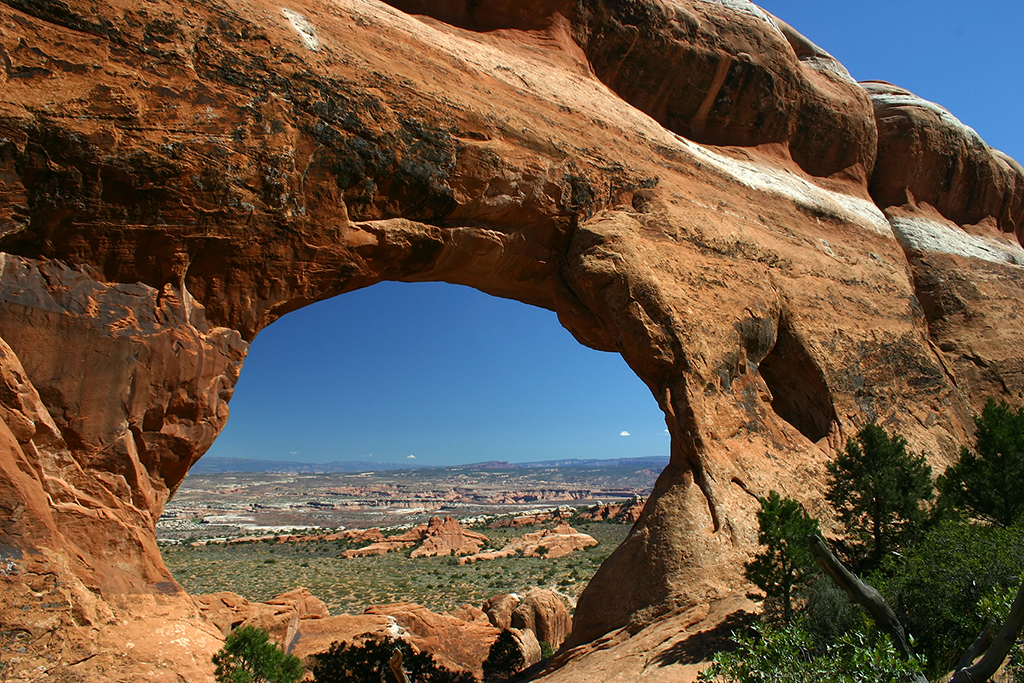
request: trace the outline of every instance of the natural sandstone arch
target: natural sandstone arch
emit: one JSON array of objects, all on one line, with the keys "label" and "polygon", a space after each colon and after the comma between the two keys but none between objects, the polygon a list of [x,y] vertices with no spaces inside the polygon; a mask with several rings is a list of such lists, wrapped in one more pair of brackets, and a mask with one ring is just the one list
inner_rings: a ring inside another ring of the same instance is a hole
[{"label": "natural sandstone arch", "polygon": [[[941,466],[968,437],[970,411],[991,395],[1020,401],[1021,210],[1021,169],[972,138],[944,135],[957,127],[944,115],[925,121],[913,96],[857,85],[835,61],[751,5],[700,1],[548,4],[543,24],[500,21],[482,26],[462,14],[416,18],[374,0],[301,1],[283,8],[256,0],[161,0],[146,5],[8,1],[0,6],[5,27],[0,122],[0,333],[12,351],[3,350],[0,541],[21,559],[4,615],[42,643],[62,643],[91,666],[127,655],[121,630],[126,615],[188,608],[154,550],[153,526],[167,497],[221,429],[247,341],[278,316],[305,304],[384,280],[445,280],[555,310],[564,326],[588,347],[618,351],[656,397],[672,436],[672,457],[642,518],[588,587],[577,612],[572,641],[579,644],[627,625],[625,635],[743,590],[738,568],[756,545],[755,496],[778,488],[820,513],[823,463],[859,425],[872,418],[902,431]],[[786,339],[801,340],[795,365],[814,364],[812,402],[827,399],[831,410],[801,428],[799,395],[773,408]],[[968,171],[934,180],[908,171],[937,157]],[[642,77],[663,52],[679,66],[664,83]],[[164,653],[133,651],[157,676]],[[501,20],[510,4],[475,3]],[[958,178],[977,191],[964,201]],[[50,598],[61,610],[43,620]],[[209,675],[194,661],[189,675]]]}]

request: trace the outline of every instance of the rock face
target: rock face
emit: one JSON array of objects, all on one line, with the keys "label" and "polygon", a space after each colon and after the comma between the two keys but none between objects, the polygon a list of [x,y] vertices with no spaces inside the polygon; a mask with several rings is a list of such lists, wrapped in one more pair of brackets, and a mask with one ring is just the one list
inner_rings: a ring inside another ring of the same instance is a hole
[{"label": "rock face", "polygon": [[[1020,309],[1024,295],[1024,172],[941,109],[888,84],[856,84],[839,63],[801,35],[744,0],[466,2],[299,0],[286,8],[256,0],[155,0],[151,3],[6,0],[0,10],[0,379],[0,525],[6,625],[0,645],[12,673],[108,680],[113,671],[154,680],[207,680],[217,632],[169,577],[154,542],[154,525],[165,502],[220,430],[248,342],[276,317],[315,301],[387,280],[452,282],[550,309],[582,344],[623,355],[665,412],[672,457],[624,544],[606,562],[579,600],[569,645],[600,641],[622,651],[683,615],[706,615],[745,590],[739,569],[756,545],[756,496],[780,489],[820,513],[825,461],[869,419],[899,430],[941,468],[969,438],[972,415],[988,398],[1024,402]],[[563,659],[569,681],[603,656],[590,645]],[[124,624],[138,623],[176,645],[139,647]],[[635,676],[649,659],[619,658],[621,676]]]},{"label": "rock face", "polygon": [[[465,619],[449,614],[437,614],[418,604],[400,603],[372,607],[360,615],[346,614],[331,616],[323,602],[311,595],[307,589],[299,588],[274,597],[265,603],[253,603],[234,593],[219,593],[195,597],[205,616],[226,635],[239,626],[253,625],[267,630],[274,641],[296,656],[302,657],[327,651],[334,642],[360,643],[368,639],[393,638],[407,640],[416,651],[427,651],[443,666],[456,671],[472,671],[479,678],[482,674],[482,663],[500,630],[492,626],[485,617]],[[529,636],[519,635],[526,651],[532,652]]]},{"label": "rock face", "polygon": [[488,654],[491,644],[501,631],[488,624],[476,621],[468,622],[451,615],[434,613],[422,606],[410,603],[397,603],[392,605],[374,606],[366,611],[366,615],[383,615],[393,620],[408,636],[410,641],[418,650],[430,652],[441,665],[456,671],[467,670],[473,672],[478,678],[482,678],[482,664]]}]

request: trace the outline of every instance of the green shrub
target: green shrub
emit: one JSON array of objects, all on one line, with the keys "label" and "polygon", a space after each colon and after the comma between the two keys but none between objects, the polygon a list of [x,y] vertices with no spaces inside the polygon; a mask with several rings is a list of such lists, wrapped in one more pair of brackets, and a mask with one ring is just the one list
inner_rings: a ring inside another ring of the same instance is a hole
[{"label": "green shrub", "polygon": [[504,629],[490,647],[489,654],[483,663],[484,683],[495,683],[507,680],[523,669],[525,665],[524,657],[519,645],[510,630]]},{"label": "green shrub", "polygon": [[836,585],[831,578],[823,574],[819,574],[809,587],[805,603],[800,612],[801,624],[811,636],[815,644],[815,652],[820,654],[847,633],[864,625],[866,615],[861,607],[852,603],[847,593]]},{"label": "green shrub", "polygon": [[958,463],[948,468],[939,482],[942,508],[960,508],[979,518],[1007,527],[1011,526],[1024,515],[1024,408],[1014,411],[1005,403],[996,403],[990,398],[981,415],[974,418],[977,429],[975,453],[963,446]]},{"label": "green shrub", "polygon": [[255,626],[243,626],[229,634],[222,649],[213,656],[216,680],[220,683],[295,683],[305,674],[299,658],[284,652],[275,644],[270,642],[268,632]]},{"label": "green shrub", "polygon": [[904,550],[901,557],[890,557],[880,570],[870,577],[870,581],[894,608],[907,631],[916,641],[916,649],[927,657],[931,676],[949,671],[987,625],[983,599],[1019,588],[1024,570],[1024,526],[1019,525],[1006,529],[996,526],[972,524],[964,520],[948,520],[931,529],[920,542]]},{"label": "green shrub", "polygon": [[779,630],[765,624],[755,626],[755,634],[736,638],[736,651],[717,654],[709,667],[700,674],[698,681],[725,683],[903,683],[913,674],[922,670],[919,660],[904,661],[899,656],[886,635],[874,631],[868,626],[846,633],[819,654],[815,653],[814,638],[800,625],[795,623]]}]

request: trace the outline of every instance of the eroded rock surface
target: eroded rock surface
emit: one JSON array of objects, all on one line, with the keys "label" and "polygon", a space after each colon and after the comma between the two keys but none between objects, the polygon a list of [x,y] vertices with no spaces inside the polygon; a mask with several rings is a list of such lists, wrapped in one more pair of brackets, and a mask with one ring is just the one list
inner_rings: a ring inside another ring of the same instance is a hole
[{"label": "eroded rock surface", "polygon": [[[947,112],[887,84],[858,85],[824,50],[745,0],[457,2],[300,0],[285,8],[258,0],[158,0],[145,4],[3,0],[0,9],[0,363],[0,541],[4,551],[5,615],[16,615],[33,646],[1,642],[12,677],[46,674],[107,681],[112,673],[207,681],[218,632],[167,574],[154,543],[154,525],[165,502],[221,429],[248,340],[277,317],[306,304],[385,280],[453,282],[554,310],[581,344],[619,353],[650,389],[666,416],[672,458],[632,530],[581,596],[556,680],[603,680],[657,670],[667,679],[685,669],[669,650],[656,664],[640,653],[675,623],[696,634],[745,588],[739,568],[756,546],[755,497],[777,488],[821,514],[824,462],[869,419],[901,432],[941,468],[969,438],[971,415],[989,396],[1021,405],[1022,214],[1024,173],[1018,164],[988,147]],[[133,620],[181,647],[140,646],[124,629]],[[60,580],[36,590],[37,576]]]}]

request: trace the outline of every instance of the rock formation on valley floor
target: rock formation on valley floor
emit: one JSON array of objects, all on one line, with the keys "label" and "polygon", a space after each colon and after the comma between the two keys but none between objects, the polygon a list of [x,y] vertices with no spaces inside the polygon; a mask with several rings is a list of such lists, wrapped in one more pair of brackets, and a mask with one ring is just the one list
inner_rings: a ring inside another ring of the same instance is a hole
[{"label": "rock formation on valley floor", "polygon": [[330,615],[325,604],[313,596],[303,587],[274,597],[265,603],[253,603],[238,595],[224,592],[195,597],[203,614],[226,636],[234,628],[251,625],[267,630],[273,639],[287,650],[300,657],[327,651],[334,642],[360,645],[367,640],[388,638],[405,640],[417,651],[427,651],[442,666],[455,671],[470,671],[479,678],[491,645],[503,629],[511,629],[528,666],[540,662],[540,640],[557,647],[569,631],[571,618],[563,601],[551,591],[533,588],[522,598],[514,593],[496,596],[484,604],[484,608],[491,609],[493,605],[510,605],[507,620],[495,619],[495,613],[468,606],[449,614],[433,612],[422,605],[403,603],[373,606],[361,614]]},{"label": "rock formation on valley floor", "polygon": [[2,657],[14,678],[44,673],[56,680],[208,681],[221,633],[167,574],[153,537],[163,505],[222,428],[249,340],[277,317],[315,301],[387,280],[452,282],[550,309],[583,345],[620,353],[656,397],[671,435],[671,459],[625,543],[606,561],[579,601],[566,653],[544,680],[678,679],[691,670],[660,654],[744,605],[740,565],[756,547],[755,497],[775,487],[821,515],[824,464],[858,427],[871,419],[902,432],[940,468],[970,436],[972,415],[989,396],[1019,405],[1024,398],[1020,311],[1024,284],[1024,171],[944,110],[888,83],[857,84],[829,54],[745,0],[584,0],[476,1],[295,0],[285,7],[260,0],[110,0],[3,0],[0,7],[0,599]]},{"label": "rock formation on valley floor", "polygon": [[481,561],[512,557],[519,555],[526,557],[541,557],[558,558],[598,544],[597,540],[572,528],[568,523],[562,522],[553,528],[527,534],[506,544],[502,549],[479,552],[459,558],[459,565]]},{"label": "rock formation on valley floor", "polygon": [[381,535],[379,530],[373,529],[368,532],[377,532],[375,536],[368,533],[358,536],[375,539],[369,545],[343,551],[342,556],[346,558],[379,556],[393,551],[415,547],[410,556],[414,558],[456,555],[470,555],[478,552],[488,541],[486,536],[466,529],[454,518],[447,516],[443,519],[432,516],[427,523],[417,525],[400,534],[389,537],[375,538]]}]

